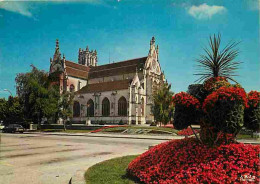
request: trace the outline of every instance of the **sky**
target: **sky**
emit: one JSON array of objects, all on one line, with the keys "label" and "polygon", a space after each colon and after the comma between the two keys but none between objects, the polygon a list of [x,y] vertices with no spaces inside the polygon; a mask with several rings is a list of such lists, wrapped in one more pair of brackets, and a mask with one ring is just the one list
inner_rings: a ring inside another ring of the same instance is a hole
[{"label": "sky", "polygon": [[31,70],[30,64],[48,72],[50,64],[50,57],[54,57],[55,41],[58,37],[60,44],[60,51],[65,54],[67,60],[77,62],[78,48],[84,48],[88,45],[90,49],[96,49],[98,53],[98,65],[114,62],[146,56],[149,50],[150,39],[154,36],[159,47],[159,61],[167,79],[172,85],[172,92],[187,91],[188,85],[193,83],[199,77],[194,75],[196,71],[196,60],[204,53],[203,48],[208,46],[209,35],[221,34],[222,42],[222,48],[231,41],[241,42],[238,46],[240,53],[235,60],[242,62],[235,78],[247,91],[254,90],[260,91],[259,32],[259,0],[253,0],[146,0],[89,0],[81,1],[77,0],[71,1],[66,0],[46,1],[24,1],[0,0],[0,97],[8,97],[9,93],[3,89],[8,89],[14,95],[16,94],[15,85],[15,78],[18,73],[25,73]]}]

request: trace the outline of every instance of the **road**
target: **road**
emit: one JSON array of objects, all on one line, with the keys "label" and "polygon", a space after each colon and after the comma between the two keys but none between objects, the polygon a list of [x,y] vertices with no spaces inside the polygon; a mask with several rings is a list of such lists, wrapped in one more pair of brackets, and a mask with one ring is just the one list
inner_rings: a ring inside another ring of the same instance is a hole
[{"label": "road", "polygon": [[162,140],[136,139],[119,138],[97,137],[73,136],[46,135],[42,134],[6,134],[0,133],[0,184],[67,184],[72,176],[72,184],[84,183],[83,173],[91,166],[99,162],[116,157],[130,155],[140,154],[147,150],[149,145],[154,145],[165,141]]}]

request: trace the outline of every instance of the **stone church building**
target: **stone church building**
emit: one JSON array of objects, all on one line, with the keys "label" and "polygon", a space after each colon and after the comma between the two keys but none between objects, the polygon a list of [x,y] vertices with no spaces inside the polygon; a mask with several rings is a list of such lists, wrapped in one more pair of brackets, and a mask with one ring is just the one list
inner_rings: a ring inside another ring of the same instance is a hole
[{"label": "stone church building", "polygon": [[91,121],[91,123],[102,123],[116,124],[121,121],[126,124],[142,124],[154,122],[152,111],[153,100],[152,95],[165,80],[165,78],[160,66],[159,59],[159,47],[155,45],[155,38],[153,37],[150,42],[150,48],[147,56],[98,66],[98,62],[97,51],[90,51],[88,47],[85,49],[79,49],[78,56],[78,63],[66,60],[65,56],[61,57],[58,39],[56,42],[56,46],[54,56],[50,60],[50,74],[58,72],[60,81],[59,83],[61,92],[69,91],[71,92],[75,92],[73,107],[73,117],[72,121]]}]

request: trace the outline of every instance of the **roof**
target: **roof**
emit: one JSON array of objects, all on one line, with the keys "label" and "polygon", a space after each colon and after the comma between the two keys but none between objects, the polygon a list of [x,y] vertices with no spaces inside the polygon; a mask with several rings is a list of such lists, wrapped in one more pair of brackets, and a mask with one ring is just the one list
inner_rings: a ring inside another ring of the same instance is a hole
[{"label": "roof", "polygon": [[96,66],[90,69],[88,78],[90,79],[104,77],[118,75],[126,74],[131,73],[135,73],[136,71],[136,69],[143,69],[146,61],[147,59],[147,57],[141,57],[143,58],[139,58],[123,61],[114,63],[98,66]]},{"label": "roof", "polygon": [[91,68],[80,64],[74,63],[70,61],[65,60],[67,61],[65,61],[66,67],[66,71],[67,75],[79,78],[86,79],[88,78],[88,73],[90,69]]},{"label": "roof", "polygon": [[77,94],[90,93],[98,92],[109,91],[119,90],[128,89],[129,86],[131,82],[132,81],[128,79],[128,80],[113,81],[109,82],[105,82],[92,84],[88,84],[88,85],[82,88],[78,91],[76,92]]},{"label": "roof", "polygon": [[137,58],[129,60],[108,64],[102,65],[100,66],[90,67],[79,64],[66,60],[65,62],[67,75],[71,76],[85,79],[89,79],[105,77],[119,75],[131,73],[135,73],[137,68],[140,72],[144,67],[145,63],[147,59],[147,57],[140,57],[142,58]]}]

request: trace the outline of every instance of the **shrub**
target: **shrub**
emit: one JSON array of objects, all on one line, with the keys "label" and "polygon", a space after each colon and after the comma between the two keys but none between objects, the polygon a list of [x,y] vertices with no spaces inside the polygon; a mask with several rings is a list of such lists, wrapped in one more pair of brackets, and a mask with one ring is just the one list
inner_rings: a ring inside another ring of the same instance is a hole
[{"label": "shrub", "polygon": [[127,171],[130,176],[138,178],[141,182],[148,183],[170,184],[175,183],[241,183],[246,176],[251,176],[254,180],[255,183],[259,183],[259,157],[260,147],[258,146],[233,143],[226,145],[221,145],[217,147],[208,148],[207,146],[199,144],[201,143],[193,138],[186,138],[188,139],[174,140],[160,144],[139,156],[129,164]]},{"label": "shrub", "polygon": [[175,105],[174,119],[173,123],[174,127],[178,130],[186,128],[194,122],[197,121],[198,116],[200,112],[199,107],[200,109],[200,102],[194,97],[184,92],[183,92],[176,94],[173,98],[173,102]]},{"label": "shrub", "polygon": [[241,88],[231,87],[221,87],[206,98],[203,104],[203,109],[206,114],[207,112],[207,121],[205,122],[209,122],[212,126],[213,127],[220,131],[222,131],[226,133],[232,133],[236,134],[241,129],[243,125],[244,115],[244,107],[247,106],[247,102],[245,90]]},{"label": "shrub", "polygon": [[118,124],[119,125],[124,125],[123,121],[121,120],[123,119],[121,119]]},{"label": "shrub", "polygon": [[198,99],[201,102],[199,103],[203,103],[203,102],[207,96],[208,95],[208,91],[206,91],[203,84],[191,84],[193,85],[189,85],[188,90],[188,92],[187,93]]},{"label": "shrub", "polygon": [[[186,129],[184,129],[178,132],[177,135],[186,136],[194,135],[193,134],[193,132],[191,128],[189,127]],[[197,130],[193,130],[196,132],[194,133],[198,133],[198,131]]]},{"label": "shrub", "polygon": [[209,92],[210,93],[214,91],[215,91],[221,87],[230,87],[231,85],[228,81],[226,77],[213,77],[205,81],[203,85],[205,90]]},{"label": "shrub", "polygon": [[245,110],[244,125],[247,128],[254,131],[259,131],[260,123],[260,92],[254,91],[252,91],[248,93],[248,106]]}]

